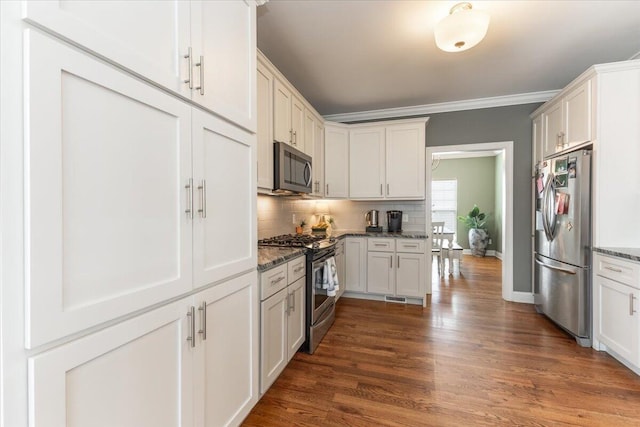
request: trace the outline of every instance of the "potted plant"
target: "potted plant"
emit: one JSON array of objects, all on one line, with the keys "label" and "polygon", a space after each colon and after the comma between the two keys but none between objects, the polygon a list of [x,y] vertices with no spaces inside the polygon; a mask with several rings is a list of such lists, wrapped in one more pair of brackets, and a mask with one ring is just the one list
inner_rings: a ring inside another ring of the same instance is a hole
[{"label": "potted plant", "polygon": [[467,216],[460,216],[457,218],[469,228],[468,235],[469,243],[472,255],[484,258],[489,238],[486,228],[487,215],[481,212],[477,205],[475,203],[473,209],[469,212]]},{"label": "potted plant", "polygon": [[306,224],[305,220],[301,220],[300,225],[298,226],[296,226],[296,234],[302,234],[303,232],[303,228]]}]

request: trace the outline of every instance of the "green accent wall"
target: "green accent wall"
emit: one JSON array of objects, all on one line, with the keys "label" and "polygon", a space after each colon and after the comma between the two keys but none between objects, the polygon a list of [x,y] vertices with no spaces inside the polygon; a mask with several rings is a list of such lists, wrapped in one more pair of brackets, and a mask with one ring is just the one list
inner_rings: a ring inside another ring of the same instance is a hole
[{"label": "green accent wall", "polygon": [[[457,216],[466,216],[476,203],[481,211],[489,215],[487,223],[487,231],[493,242],[486,249],[495,251],[498,232],[497,231],[500,227],[500,223],[495,221],[496,191],[496,156],[482,157],[441,160],[438,166],[432,173],[432,180],[442,180],[457,179],[457,205],[458,211]],[[468,241],[468,228],[464,223],[457,221],[457,241],[459,245],[466,249],[470,248]]]},{"label": "green accent wall", "polygon": [[513,267],[514,291],[531,292],[531,262],[532,258],[531,241],[531,147],[532,122],[529,116],[541,103],[520,105],[462,111],[431,114],[426,129],[426,144],[431,147],[509,141],[514,141],[513,190],[514,198],[512,202],[513,210]]}]

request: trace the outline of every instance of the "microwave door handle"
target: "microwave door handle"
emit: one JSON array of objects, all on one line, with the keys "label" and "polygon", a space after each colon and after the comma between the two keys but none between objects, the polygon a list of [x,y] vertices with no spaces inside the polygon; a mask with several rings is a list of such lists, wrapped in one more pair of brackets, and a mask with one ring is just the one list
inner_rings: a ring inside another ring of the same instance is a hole
[{"label": "microwave door handle", "polygon": [[304,172],[305,174],[305,183],[306,187],[310,187],[311,185],[312,174],[311,167],[311,163],[309,162],[305,162]]}]

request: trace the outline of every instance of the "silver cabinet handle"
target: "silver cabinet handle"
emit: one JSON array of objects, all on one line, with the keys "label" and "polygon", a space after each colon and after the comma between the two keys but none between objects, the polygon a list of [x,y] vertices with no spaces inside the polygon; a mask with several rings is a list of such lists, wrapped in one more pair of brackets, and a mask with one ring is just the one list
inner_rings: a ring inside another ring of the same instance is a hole
[{"label": "silver cabinet handle", "polygon": [[206,303],[204,300],[201,305],[200,305],[198,309],[201,315],[201,327],[198,333],[202,334],[202,340],[206,340],[207,336],[206,327],[206,322],[207,308]]},{"label": "silver cabinet handle", "polygon": [[381,182],[380,187],[380,195],[383,195],[383,185]]},{"label": "silver cabinet handle", "polygon": [[283,279],[284,281],[284,277],[282,276],[278,278],[270,281],[271,285],[276,284],[282,281]]},{"label": "silver cabinet handle", "polygon": [[326,187],[326,195],[329,195],[329,185],[327,182]]},{"label": "silver cabinet handle", "polygon": [[391,254],[390,259],[390,268],[393,268],[393,257]]},{"label": "silver cabinet handle", "polygon": [[633,307],[634,298],[634,294],[630,292],[629,297],[629,315],[632,317],[635,311]]},{"label": "silver cabinet handle", "polygon": [[195,308],[191,305],[189,312],[188,310],[187,314],[189,325],[188,324],[189,334],[187,338],[187,341],[190,341],[190,345],[192,348],[195,347]]},{"label": "silver cabinet handle", "polygon": [[605,266],[604,268],[611,271],[618,273],[622,273],[623,272],[622,269],[614,268],[609,266]]},{"label": "silver cabinet handle", "polygon": [[293,131],[293,145],[296,146],[297,146],[297,131]]},{"label": "silver cabinet handle", "polygon": [[403,247],[409,247],[416,248],[419,246],[416,244],[403,244]]},{"label": "silver cabinet handle", "polygon": [[187,185],[185,185],[185,189],[187,190],[187,206],[185,212],[188,216],[189,218],[193,219],[193,180],[191,177],[188,181]]},{"label": "silver cabinet handle", "polygon": [[379,247],[385,247],[388,245],[384,243],[374,243],[374,246]]},{"label": "silver cabinet handle", "polygon": [[293,129],[290,129],[290,139],[289,143],[292,145],[294,145],[293,138]]},{"label": "silver cabinet handle", "polygon": [[188,53],[182,57],[188,60],[188,79],[182,81],[187,84],[188,84],[189,89],[193,89],[193,75],[192,52],[192,48],[188,46]]},{"label": "silver cabinet handle", "polygon": [[200,62],[195,64],[196,67],[200,67],[200,85],[194,89],[201,91],[200,92],[200,94],[203,95],[205,94],[204,87],[205,89],[204,80],[204,56],[200,56]]},{"label": "silver cabinet handle", "polygon": [[397,256],[397,267],[399,270],[400,266],[400,258],[401,257]]},{"label": "silver cabinet handle", "polygon": [[295,271],[296,273],[304,269],[304,266],[300,266],[300,267],[294,269],[294,273]]},{"label": "silver cabinet handle", "polygon": [[206,218],[207,214],[206,203],[206,180],[203,179],[201,182],[201,185],[198,186],[198,190],[200,191],[200,209],[198,209],[198,213],[200,213],[202,218]]}]

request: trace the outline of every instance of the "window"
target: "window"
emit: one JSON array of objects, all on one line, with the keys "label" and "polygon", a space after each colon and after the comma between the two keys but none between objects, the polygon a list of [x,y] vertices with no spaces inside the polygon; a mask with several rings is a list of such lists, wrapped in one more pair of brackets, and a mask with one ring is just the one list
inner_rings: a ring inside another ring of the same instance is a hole
[{"label": "window", "polygon": [[433,180],[431,189],[432,199],[432,221],[444,221],[446,228],[457,234],[457,180],[453,180]]}]

